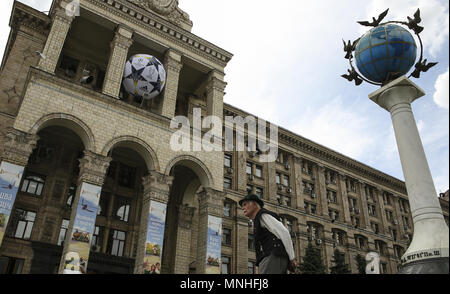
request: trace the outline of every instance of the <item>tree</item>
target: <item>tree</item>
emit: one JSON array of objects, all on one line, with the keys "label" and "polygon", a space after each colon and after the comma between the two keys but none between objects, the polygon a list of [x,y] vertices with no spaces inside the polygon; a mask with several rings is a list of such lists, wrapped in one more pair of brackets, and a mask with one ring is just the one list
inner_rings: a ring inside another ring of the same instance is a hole
[{"label": "tree", "polygon": [[361,274],[366,274],[365,270],[366,266],[366,261],[364,257],[359,254],[357,254],[355,258],[355,259],[357,263],[358,273]]},{"label": "tree", "polygon": [[306,249],[305,257],[304,255],[303,260],[302,258],[303,262],[299,264],[298,268],[299,268],[300,272],[304,274],[326,274],[326,267],[325,267],[322,259],[321,252],[320,248],[312,246],[311,241]]},{"label": "tree", "polygon": [[334,266],[330,268],[330,273],[333,274],[350,274],[351,272],[348,267],[348,266],[345,262],[345,255],[342,253],[337,249],[335,249],[332,261],[333,262],[336,264]]}]

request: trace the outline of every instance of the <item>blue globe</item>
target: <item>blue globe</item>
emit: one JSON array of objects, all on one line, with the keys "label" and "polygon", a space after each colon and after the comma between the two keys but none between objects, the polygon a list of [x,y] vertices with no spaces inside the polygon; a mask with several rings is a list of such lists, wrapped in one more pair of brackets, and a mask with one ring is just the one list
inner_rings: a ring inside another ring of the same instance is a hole
[{"label": "blue globe", "polygon": [[374,28],[361,37],[356,46],[355,53],[356,64],[359,71],[364,77],[373,82],[382,83],[386,81],[389,73],[393,74],[398,77],[407,73],[415,63],[417,50],[416,42],[410,32],[398,25],[387,24],[380,26]]}]

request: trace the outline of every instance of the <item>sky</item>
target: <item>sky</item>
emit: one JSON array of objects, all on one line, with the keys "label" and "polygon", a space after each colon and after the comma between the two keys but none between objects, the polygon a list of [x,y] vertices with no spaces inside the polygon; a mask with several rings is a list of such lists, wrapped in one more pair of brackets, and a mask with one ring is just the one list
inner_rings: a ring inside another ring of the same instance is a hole
[{"label": "sky", "polygon": [[[439,63],[427,72],[422,74],[420,79],[410,78],[427,94],[412,104],[413,111],[427,158],[437,193],[444,192],[449,188],[449,5],[448,0],[353,0],[337,1],[327,0],[309,1],[287,0],[179,0],[179,7],[189,14],[193,24],[192,33],[230,52],[234,55],[225,70],[227,84],[225,102],[392,176],[404,180],[391,119],[389,113],[371,101],[367,96],[378,90],[378,86],[365,83],[358,87],[341,77],[350,68],[343,49],[342,40],[355,40],[367,31],[367,27],[360,26],[356,21],[371,20],[389,7],[389,12],[384,21],[396,20],[405,21],[420,8],[424,31],[420,34],[424,45],[424,58]],[[0,48],[5,48],[10,28],[8,24],[13,0],[3,0],[0,12]],[[48,11],[52,0],[20,0],[41,11]]]}]

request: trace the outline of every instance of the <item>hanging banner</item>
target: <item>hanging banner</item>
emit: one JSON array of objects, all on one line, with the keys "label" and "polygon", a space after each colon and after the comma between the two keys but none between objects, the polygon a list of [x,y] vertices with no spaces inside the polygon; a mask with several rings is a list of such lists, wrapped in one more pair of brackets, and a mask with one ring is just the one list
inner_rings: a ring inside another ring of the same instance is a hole
[{"label": "hanging banner", "polygon": [[144,257],[143,272],[145,274],[160,274],[161,266],[161,259],[163,245],[165,225],[166,214],[167,206],[166,204],[154,201],[151,201],[150,204],[146,240]]},{"label": "hanging banner", "polygon": [[101,191],[101,187],[93,185],[84,182],[81,187],[80,197],[78,203],[74,224],[70,237],[68,251],[65,257],[63,274],[85,274],[90,251],[90,245],[93,233],[95,228],[95,224]]},{"label": "hanging banner", "polygon": [[1,245],[12,210],[19,187],[23,172],[24,167],[13,164],[6,162],[2,162],[0,166],[0,245]]},{"label": "hanging banner", "polygon": [[222,224],[222,220],[221,218],[208,215],[208,220],[207,243],[206,266],[206,274],[221,274],[221,244]]}]

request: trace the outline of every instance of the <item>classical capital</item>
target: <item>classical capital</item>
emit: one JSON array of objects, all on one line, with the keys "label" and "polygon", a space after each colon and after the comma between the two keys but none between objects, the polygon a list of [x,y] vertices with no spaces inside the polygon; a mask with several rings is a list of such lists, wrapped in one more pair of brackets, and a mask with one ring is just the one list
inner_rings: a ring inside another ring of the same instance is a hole
[{"label": "classical capital", "polygon": [[217,191],[210,188],[205,188],[198,194],[199,206],[199,214],[202,215],[206,214],[221,217],[223,216],[223,205],[225,194],[224,192]]},{"label": "classical capital", "polygon": [[79,181],[85,182],[100,186],[103,186],[104,181],[106,174],[106,172],[112,159],[111,157],[106,157],[92,152],[85,149],[83,158],[79,160],[80,172]]},{"label": "classical capital", "polygon": [[209,93],[214,90],[216,90],[220,92],[224,92],[227,85],[227,83],[223,81],[223,74],[219,73],[220,72],[214,70],[209,73],[206,87],[207,93]]},{"label": "classical capital", "polygon": [[112,49],[117,46],[124,49],[128,50],[133,43],[132,34],[133,36],[133,31],[129,28],[125,26],[121,25],[119,25],[116,30],[114,38],[111,42],[110,45],[111,49]]},{"label": "classical capital", "polygon": [[171,49],[170,49],[166,51],[164,58],[164,64],[166,68],[167,71],[172,71],[177,73],[177,74],[181,71],[183,64],[182,66],[181,54]]},{"label": "classical capital", "polygon": [[5,140],[3,148],[3,151],[1,155],[1,159],[17,165],[26,166],[29,158],[39,139],[38,135],[30,134],[26,133],[15,129],[11,127],[12,128],[8,128],[5,136]]},{"label": "classical capital", "polygon": [[160,202],[164,203],[168,203],[168,200],[171,186],[173,182],[173,177],[154,171],[150,171],[150,173],[142,178],[143,182],[142,182],[144,189],[144,201],[154,200]]},{"label": "classical capital", "polygon": [[75,18],[75,14],[71,13],[67,13],[66,9],[59,5],[55,7],[55,8],[52,12],[51,17],[53,21],[53,23],[56,22],[61,22],[67,25],[71,25],[73,21]]}]

